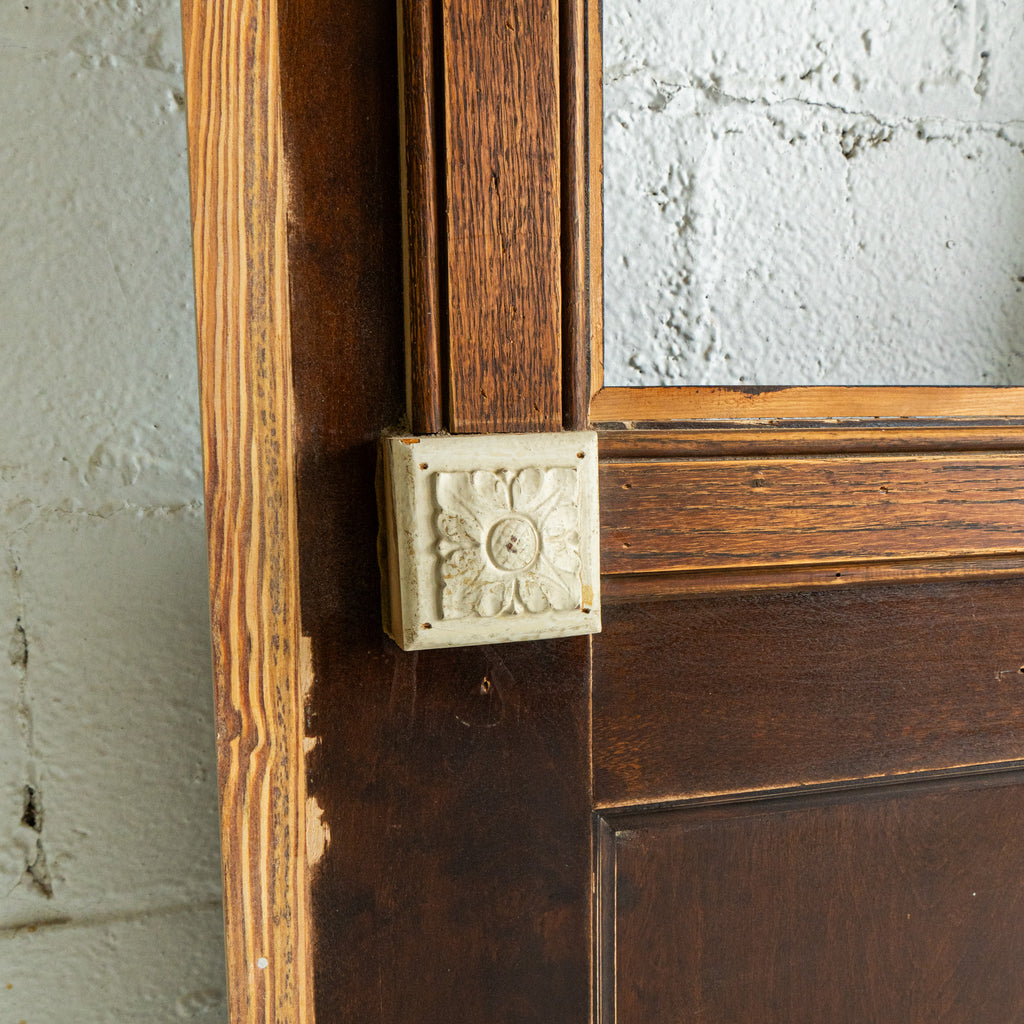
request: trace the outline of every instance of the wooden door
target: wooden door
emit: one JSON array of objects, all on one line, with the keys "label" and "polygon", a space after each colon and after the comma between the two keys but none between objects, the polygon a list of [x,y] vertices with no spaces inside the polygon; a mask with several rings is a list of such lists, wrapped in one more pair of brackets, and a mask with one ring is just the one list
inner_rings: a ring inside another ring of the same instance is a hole
[{"label": "wooden door", "polygon": [[[1020,485],[1024,463],[1018,392],[907,395],[702,393],[631,396],[601,390],[589,342],[599,334],[599,210],[592,74],[595,11],[580,2],[412,2],[401,5],[401,37],[389,6],[340,0],[184,3],[232,1021],[528,1022],[1008,1022],[1024,1018],[1022,663]],[[531,431],[595,425],[601,430],[604,632],[598,637],[403,654],[381,633],[375,492],[376,438],[408,415],[416,431]]]}]

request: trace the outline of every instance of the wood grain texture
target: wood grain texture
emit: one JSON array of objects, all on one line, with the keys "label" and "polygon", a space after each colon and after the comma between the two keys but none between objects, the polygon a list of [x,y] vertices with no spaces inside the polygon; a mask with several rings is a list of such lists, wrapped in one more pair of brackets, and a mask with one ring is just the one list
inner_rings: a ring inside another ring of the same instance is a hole
[{"label": "wood grain texture", "polygon": [[402,164],[404,301],[407,354],[407,410],[413,434],[434,434],[442,429],[441,335],[444,319],[439,288],[446,255],[440,232],[440,221],[444,207],[443,176],[437,173],[441,144],[437,136],[435,71],[435,6],[432,0],[400,0],[399,63]]},{"label": "wood grain texture", "polygon": [[1024,388],[940,387],[851,387],[751,387],[741,388],[705,387],[602,388],[591,400],[590,422],[595,425],[621,423],[647,423],[702,419],[896,417],[1020,417],[1024,412]]},{"label": "wood grain texture", "polygon": [[775,566],[765,565],[731,569],[692,570],[677,572],[606,575],[602,577],[602,604],[609,604],[693,598],[726,593],[833,589],[885,583],[921,583],[953,579],[974,580],[1024,577],[1024,555],[974,557],[961,556],[932,559],[899,559],[870,562],[824,562],[802,565]]},{"label": "wood grain texture", "polygon": [[514,0],[501,4],[464,0],[444,0],[443,23],[445,77],[449,327],[450,429],[455,433],[557,430],[562,426],[561,275],[560,241],[561,223],[559,140],[559,26],[556,0]]},{"label": "wood grain texture", "polygon": [[614,964],[617,990],[605,994],[618,1024],[661,1024],[666,1021],[757,1022],[761,1024],[861,1024],[868,1021],[968,1024],[1017,1021],[1024,1017],[1024,988],[1020,983],[1024,930],[1018,926],[1024,911],[1024,848],[1018,833],[1024,806],[1024,781],[1018,772],[984,778],[880,788],[855,794],[833,794],[620,818],[610,822],[612,853],[601,866],[601,887],[614,909],[614,929],[602,937],[603,958]]},{"label": "wood grain texture", "polygon": [[600,456],[605,459],[645,459],[702,456],[863,454],[877,452],[916,452],[1024,450],[1024,422],[1008,418],[997,421],[955,420],[939,423],[912,421],[890,421],[886,423],[851,422],[843,425],[821,423],[804,425],[714,426],[693,424],[687,428],[604,430],[599,435]]},{"label": "wood grain texture", "polygon": [[1020,614],[1024,585],[1019,579],[978,583],[953,582],[783,594],[733,594],[694,601],[649,603],[605,608],[603,633],[594,638],[594,797],[600,806],[658,802],[734,792],[813,785],[1024,759],[1024,619]]},{"label": "wood grain texture", "polygon": [[403,655],[381,631],[374,474],[378,433],[401,415],[404,400],[398,109],[396,18],[392,7],[353,0],[306,0],[288,6],[281,33],[284,134],[288,157],[291,302],[296,405],[299,424],[299,525],[303,632],[310,638],[314,680],[308,701],[309,795],[329,836],[311,874],[317,1016],[324,1021],[450,1024],[455,1019],[514,1024],[529,1020],[585,1021],[590,997],[589,647],[585,639]]},{"label": "wood grain texture", "polygon": [[298,593],[294,418],[291,373],[276,2],[211,1],[183,3],[192,206],[209,553],[230,1017],[236,1022],[311,1022],[306,871]]},{"label": "wood grain texture", "polygon": [[600,480],[602,572],[606,574],[726,569],[746,567],[1024,554],[1024,455],[1017,453],[976,453],[744,459],[714,459],[602,462]]},{"label": "wood grain texture", "polygon": [[592,275],[594,267],[590,251],[591,197],[588,105],[589,61],[598,57],[588,48],[589,18],[595,14],[591,0],[564,0],[560,6],[560,76],[562,199],[561,208],[563,396],[563,425],[569,430],[585,430],[589,420]]},{"label": "wood grain texture", "polygon": [[603,58],[602,28],[603,24],[601,0],[588,0],[589,8],[587,31],[588,43],[587,77],[588,147],[590,187],[589,194],[590,254],[591,261],[590,290],[591,336],[589,350],[589,385],[591,397],[603,388],[603,326],[604,322],[603,253]]}]

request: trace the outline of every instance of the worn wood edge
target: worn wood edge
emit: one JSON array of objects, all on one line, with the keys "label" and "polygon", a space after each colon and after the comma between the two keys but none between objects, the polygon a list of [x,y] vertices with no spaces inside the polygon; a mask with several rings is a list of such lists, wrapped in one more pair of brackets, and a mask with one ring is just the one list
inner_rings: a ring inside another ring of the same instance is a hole
[{"label": "worn wood edge", "polygon": [[438,172],[438,137],[435,121],[437,100],[435,92],[434,7],[432,0],[398,0],[400,93],[399,116],[402,153],[401,165],[403,230],[404,310],[405,314],[407,410],[413,433],[430,434],[442,430],[441,357],[441,310],[438,262],[442,255],[439,217],[444,205]]},{"label": "worn wood edge", "polygon": [[593,833],[593,929],[593,1018],[596,1024],[615,1024],[615,922],[617,907],[615,884],[615,825],[612,816],[595,811]]},{"label": "worn wood edge", "polygon": [[560,97],[562,201],[561,205],[562,275],[563,426],[570,431],[584,429],[588,420],[590,393],[589,377],[591,330],[590,272],[591,262],[589,249],[590,209],[588,115],[587,26],[588,0],[564,0],[560,5]]},{"label": "worn wood edge", "polygon": [[846,562],[841,561],[779,566],[758,566],[727,569],[617,574],[602,574],[602,601],[608,605],[688,598],[735,592],[788,591],[885,584],[905,584],[960,580],[978,580],[1024,577],[1024,554],[1009,553],[978,556]]},{"label": "worn wood edge", "polygon": [[299,606],[294,407],[289,329],[285,195],[279,77],[277,0],[185,0],[183,14],[198,341],[208,537],[229,1010],[232,1024],[310,1024],[313,1020],[303,735],[303,671]]},{"label": "worn wood edge", "polygon": [[952,420],[935,424],[915,420],[891,421],[884,425],[818,423],[806,426],[734,424],[728,427],[696,426],[685,429],[647,429],[607,430],[599,432],[599,448],[602,459],[670,459],[684,457],[702,457],[847,454],[990,451],[1024,450],[1024,422],[1003,421],[982,423],[976,420]]},{"label": "worn wood edge", "polygon": [[[589,384],[591,399],[604,388],[603,328],[604,324],[603,253],[603,31],[601,0],[585,0],[588,4],[587,35],[587,67],[588,167],[589,186],[588,193],[588,210],[590,261],[590,308],[591,334],[589,348]],[[591,411],[590,420],[595,420]]]},{"label": "worn wood edge", "polygon": [[602,388],[591,398],[590,421],[595,428],[606,425],[703,419],[809,418],[898,417],[986,418],[1024,415],[1024,387],[852,387],[799,387],[753,388],[699,387]]}]

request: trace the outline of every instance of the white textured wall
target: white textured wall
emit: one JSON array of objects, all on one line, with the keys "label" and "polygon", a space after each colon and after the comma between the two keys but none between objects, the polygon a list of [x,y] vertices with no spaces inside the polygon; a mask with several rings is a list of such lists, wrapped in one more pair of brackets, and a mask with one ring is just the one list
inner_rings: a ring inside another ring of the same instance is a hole
[{"label": "white textured wall", "polygon": [[185,1019],[224,1021],[225,1012],[206,573],[192,303],[179,13],[173,0],[10,0],[0,6],[0,710],[0,1020],[5,1024],[144,1024]]},{"label": "white textured wall", "polygon": [[610,384],[1024,384],[1024,4],[1019,0],[683,0],[604,0],[606,382]]}]

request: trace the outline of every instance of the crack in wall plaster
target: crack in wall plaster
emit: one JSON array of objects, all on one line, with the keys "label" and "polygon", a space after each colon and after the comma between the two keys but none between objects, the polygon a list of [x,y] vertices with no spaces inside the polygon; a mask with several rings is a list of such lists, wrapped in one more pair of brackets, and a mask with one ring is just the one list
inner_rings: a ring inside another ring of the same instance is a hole
[{"label": "crack in wall plaster", "polygon": [[[700,95],[714,108],[733,106],[763,108],[772,118],[779,107],[801,107],[824,110],[842,117],[872,122],[881,131],[914,130],[923,125],[935,126],[938,130],[919,137],[924,141],[955,138],[954,130],[988,133],[1018,149],[1022,146],[1006,135],[1006,129],[1024,129],[1024,119],[997,120],[958,118],[945,115],[929,115],[901,117],[884,117],[870,110],[854,108],[835,102],[795,96],[772,97],[765,95],[746,96],[725,91],[716,76],[703,77],[690,73],[683,82],[650,76],[656,96],[645,105],[653,113],[664,113],[679,94],[686,91]],[[638,67],[613,77],[613,81],[624,81],[646,71],[647,67]],[[697,109],[689,116],[706,117],[711,111]],[[984,63],[990,58],[988,49],[980,52]]]},{"label": "crack in wall plaster", "polygon": [[38,778],[38,758],[29,678],[30,638],[25,626],[26,612],[21,584],[22,572],[15,550],[8,547],[8,563],[15,597],[16,619],[8,645],[9,659],[18,676],[17,718],[25,750],[25,770],[28,780],[23,787],[23,810],[19,825],[35,834],[34,839],[26,843],[23,876],[28,879],[34,891],[49,899],[54,895],[53,882],[43,841],[43,828],[44,818],[41,789]]}]

